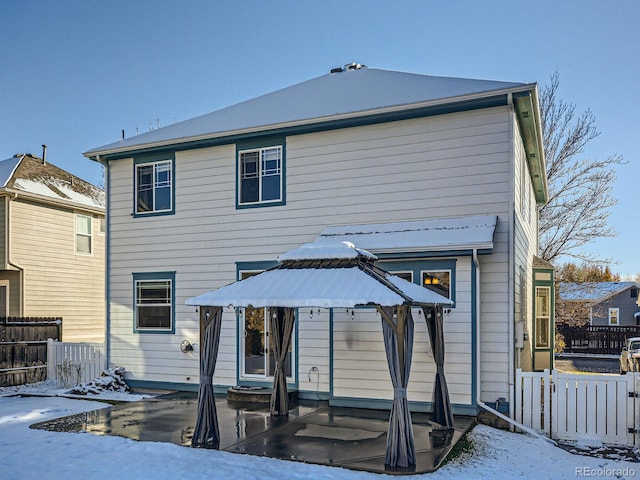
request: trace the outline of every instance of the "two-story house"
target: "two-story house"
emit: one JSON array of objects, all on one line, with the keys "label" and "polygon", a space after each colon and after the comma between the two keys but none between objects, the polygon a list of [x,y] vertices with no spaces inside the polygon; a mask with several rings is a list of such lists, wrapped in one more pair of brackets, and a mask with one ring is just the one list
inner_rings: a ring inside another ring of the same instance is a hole
[{"label": "two-story house", "polygon": [[105,336],[105,202],[103,190],[77,177],[34,155],[21,154],[0,162],[0,316],[29,317],[62,316],[62,336],[64,341],[104,342]]},{"label": "two-story house", "polygon": [[576,323],[582,323],[594,326],[633,326],[640,325],[640,283],[631,281],[624,282],[600,282],[566,283],[560,284],[558,305],[569,313],[580,317],[571,319]]},{"label": "two-story house", "polygon": [[[375,69],[352,63],[327,74],[202,116],[87,151],[84,155],[107,168],[107,284],[109,364],[125,366],[130,385],[196,390],[198,386],[198,350],[200,322],[198,308],[185,306],[185,300],[274,266],[279,255],[311,241],[346,240],[376,255],[382,268],[445,295],[455,303],[445,315],[446,373],[454,413],[476,414],[480,402],[512,409],[515,369],[549,368],[553,358],[553,271],[534,262],[538,246],[537,207],[548,198],[536,84],[439,77]],[[392,397],[379,317],[373,308],[299,308],[286,368],[290,388],[297,389],[299,397],[324,398],[336,405],[388,406]],[[214,383],[221,391],[233,385],[272,385],[273,360],[264,308],[225,308]],[[428,410],[436,371],[424,320],[417,311],[413,366],[407,394],[413,408]],[[180,348],[186,339],[196,349]]]}]

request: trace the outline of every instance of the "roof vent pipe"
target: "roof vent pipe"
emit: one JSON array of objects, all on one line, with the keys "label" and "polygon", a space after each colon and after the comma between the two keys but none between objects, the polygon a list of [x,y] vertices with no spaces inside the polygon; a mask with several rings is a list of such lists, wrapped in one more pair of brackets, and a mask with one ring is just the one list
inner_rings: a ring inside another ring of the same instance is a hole
[{"label": "roof vent pipe", "polygon": [[362,68],[367,68],[366,65],[353,62],[349,64],[347,64],[344,66],[344,70],[358,70]]},{"label": "roof vent pipe", "polygon": [[46,154],[47,146],[46,144],[42,144],[43,151],[42,156],[42,164],[45,165],[46,165]]}]

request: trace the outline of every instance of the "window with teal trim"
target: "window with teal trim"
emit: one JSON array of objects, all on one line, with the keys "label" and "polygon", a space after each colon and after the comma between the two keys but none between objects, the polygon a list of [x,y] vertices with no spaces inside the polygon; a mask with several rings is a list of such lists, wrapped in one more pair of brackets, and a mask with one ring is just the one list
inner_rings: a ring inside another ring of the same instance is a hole
[{"label": "window with teal trim", "polygon": [[242,144],[237,146],[238,177],[237,190],[237,203],[239,207],[278,205],[284,204],[285,197],[284,160],[284,146],[275,142],[271,142],[267,145],[257,147],[255,143]]},{"label": "window with teal trim", "polygon": [[174,163],[173,159],[165,159],[163,160],[151,161],[137,160],[135,164],[135,212],[136,216],[155,214],[164,214],[173,213],[174,185],[173,177]]},{"label": "window with teal trim", "polygon": [[175,273],[171,272],[162,273],[133,273],[134,285],[135,319],[134,330],[139,333],[172,333],[174,329],[175,305],[174,301],[175,293]]}]

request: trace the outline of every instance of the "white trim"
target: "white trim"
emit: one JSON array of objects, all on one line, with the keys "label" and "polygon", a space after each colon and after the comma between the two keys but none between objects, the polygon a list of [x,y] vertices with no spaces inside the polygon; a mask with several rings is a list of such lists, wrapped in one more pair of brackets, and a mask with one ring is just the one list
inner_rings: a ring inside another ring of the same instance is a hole
[{"label": "white trim", "polygon": [[[6,288],[5,293],[5,305],[6,311],[4,316],[10,316],[10,304],[9,306],[10,293],[9,295],[10,284],[9,280],[0,280],[0,288],[5,287]],[[2,316],[2,312],[0,312],[0,316]]]},{"label": "white trim", "polygon": [[[268,363],[270,354],[265,353],[264,358],[264,374],[247,374],[245,360],[246,356],[244,339],[246,338],[244,332],[245,313],[246,307],[239,307],[237,316],[238,340],[238,347],[239,367],[238,372],[239,380],[256,381],[273,381],[273,375],[268,375]],[[295,381],[295,374],[297,367],[295,329],[291,339],[291,376],[286,376],[286,381],[290,383]],[[264,328],[262,334],[265,347],[270,340],[269,327],[270,329],[270,323],[267,317],[267,307],[257,307],[256,309],[263,309],[263,316]],[[243,280],[243,274],[259,274],[265,270],[238,270],[238,281]]]},{"label": "white trim", "polygon": [[[452,278],[453,274],[452,269],[440,268],[438,269],[428,269],[420,271],[420,285],[425,288],[429,288],[423,284],[423,278],[425,273],[429,274],[438,273],[449,273],[449,279],[448,294],[447,298],[452,301],[452,290],[454,286],[452,284]],[[439,291],[435,293],[440,293]]]},{"label": "white trim", "polygon": [[[174,309],[173,288],[172,279],[160,276],[158,278],[138,279],[134,280],[135,290],[134,306],[135,308],[135,321],[134,330],[137,332],[152,331],[165,332],[172,332],[174,328],[173,307]],[[143,304],[139,303],[139,285],[143,283],[156,283],[159,282],[166,282],[168,285],[169,299],[169,303],[153,303]],[[139,325],[140,317],[138,311],[139,307],[169,307],[169,327],[160,327],[156,326],[150,327],[143,327]]]},{"label": "white trim", "polygon": [[[283,201],[283,148],[282,144],[248,149],[238,151],[237,157],[238,167],[238,205],[244,206],[249,205],[257,205],[266,204]],[[242,202],[242,195],[243,165],[241,159],[243,154],[248,154],[251,153],[258,153],[258,167],[256,173],[258,181],[258,200],[250,202]],[[265,152],[269,150],[276,150],[278,153],[278,160],[279,192],[278,198],[263,200],[263,183],[266,176],[264,173],[265,169],[263,164],[265,161],[263,157]]]},{"label": "white trim", "polygon": [[[173,198],[175,185],[174,178],[174,163],[172,159],[163,159],[161,160],[156,160],[140,163],[136,163],[134,166],[134,191],[135,201],[134,207],[135,215],[140,216],[162,213],[173,212]],[[152,180],[153,204],[150,211],[138,211],[138,199],[139,195],[138,184],[138,167],[147,167],[153,165]],[[170,178],[169,189],[170,187],[169,198],[169,208],[165,209],[155,209],[156,199],[156,167],[160,164],[164,164],[165,162],[169,165]]]},{"label": "white trim", "polygon": [[[93,216],[77,213],[74,214],[75,229],[74,241],[75,245],[75,254],[78,255],[89,256],[93,256],[94,245],[93,236]],[[79,232],[78,229],[78,221],[80,217],[88,218],[89,222],[89,233]],[[79,237],[89,238],[89,252],[78,251],[78,241]]]},{"label": "white trim", "polygon": [[[608,309],[608,322],[610,326],[619,326],[620,324],[620,309],[617,307],[613,307]],[[616,318],[616,322],[612,324],[612,316]]]}]

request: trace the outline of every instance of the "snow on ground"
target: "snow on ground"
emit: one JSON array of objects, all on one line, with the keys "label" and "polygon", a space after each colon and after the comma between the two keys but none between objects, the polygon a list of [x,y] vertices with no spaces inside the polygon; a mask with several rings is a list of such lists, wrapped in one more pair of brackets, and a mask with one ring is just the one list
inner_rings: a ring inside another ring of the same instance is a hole
[{"label": "snow on ground", "polygon": [[[211,450],[195,449],[161,442],[140,442],[119,437],[100,436],[86,433],[64,433],[30,429],[34,423],[110,406],[106,403],[55,396],[15,396],[16,392],[3,389],[0,404],[0,475],[3,480],[24,479],[136,479],[151,479],[155,480],[188,478],[192,480],[205,479],[268,479],[287,480],[310,479],[325,480],[344,479],[349,480],[390,478],[384,475],[235,454]],[[483,425],[475,427],[470,437],[475,447],[474,453],[464,455],[434,473],[399,478],[413,478],[421,480],[492,479],[574,479],[583,477],[600,478],[640,478],[640,464],[573,455],[540,439],[494,429]],[[108,392],[96,398],[113,398],[113,394]],[[39,387],[42,395],[45,387]]]}]

